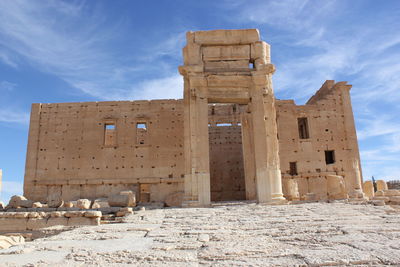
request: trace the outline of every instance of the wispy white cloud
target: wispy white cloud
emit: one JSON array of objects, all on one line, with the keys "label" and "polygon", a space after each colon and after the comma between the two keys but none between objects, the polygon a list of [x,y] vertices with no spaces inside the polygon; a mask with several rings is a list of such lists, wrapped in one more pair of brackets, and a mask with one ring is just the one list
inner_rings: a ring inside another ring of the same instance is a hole
[{"label": "wispy white cloud", "polygon": [[28,125],[29,123],[29,117],[30,119],[29,113],[23,112],[24,111],[19,111],[11,110],[6,108],[2,108],[1,110],[0,108],[0,124],[1,122],[6,123],[15,123],[24,125]]},{"label": "wispy white cloud", "polygon": [[370,115],[369,119],[359,119],[359,122],[363,124],[363,128],[357,132],[358,140],[364,140],[371,137],[384,136],[391,135],[389,136],[396,135],[400,135],[400,123],[394,120],[397,119],[387,115],[379,116]]},{"label": "wispy white cloud", "polygon": [[[83,2],[42,1],[41,5],[31,2],[15,0],[0,2],[0,46],[7,48],[3,51],[10,51],[26,59],[34,66],[45,72],[51,73],[62,79],[80,91],[99,99],[126,99],[132,95],[140,95],[143,84],[150,83],[151,78],[158,84],[163,81],[173,79],[172,70],[177,66],[170,66],[167,62],[158,59],[168,55],[176,57],[180,52],[185,37],[182,32],[174,33],[145,48],[148,53],[141,54],[132,48],[132,55],[122,55],[110,48],[118,38],[122,38],[119,34],[118,27],[123,27],[123,18],[111,24],[106,22],[102,15],[95,12],[88,13]],[[8,59],[10,55],[3,52],[3,59]],[[153,88],[155,96],[161,88]],[[153,73],[153,77],[144,79],[149,73]],[[151,96],[151,91],[147,88],[147,96]],[[131,66],[137,64],[136,68]],[[142,82],[137,83],[142,78]]]},{"label": "wispy white cloud", "polygon": [[11,67],[16,68],[18,66],[12,55],[10,55],[10,53],[5,52],[0,49],[0,62],[1,62]]},{"label": "wispy white cloud", "polygon": [[15,87],[16,89],[17,84],[7,81],[0,81],[0,91],[13,91]]}]

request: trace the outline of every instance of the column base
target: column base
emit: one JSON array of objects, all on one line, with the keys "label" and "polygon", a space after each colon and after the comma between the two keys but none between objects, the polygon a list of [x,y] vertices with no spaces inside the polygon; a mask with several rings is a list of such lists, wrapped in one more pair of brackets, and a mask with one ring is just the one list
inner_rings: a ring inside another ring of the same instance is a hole
[{"label": "column base", "polygon": [[283,196],[278,196],[280,197],[274,197],[270,200],[265,202],[260,202],[257,204],[266,205],[283,205],[288,204],[289,201],[284,198]]}]

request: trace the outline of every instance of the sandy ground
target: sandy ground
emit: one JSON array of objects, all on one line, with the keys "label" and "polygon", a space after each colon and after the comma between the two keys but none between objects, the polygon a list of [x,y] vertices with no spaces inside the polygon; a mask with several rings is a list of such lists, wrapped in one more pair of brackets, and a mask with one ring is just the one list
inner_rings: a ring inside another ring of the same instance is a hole
[{"label": "sandy ground", "polygon": [[241,265],[262,266],[305,266],[336,265],[340,266],[355,265],[359,266],[378,265],[400,265],[400,212],[388,206],[357,205],[338,203],[317,203],[277,206],[267,206],[244,203],[226,203],[209,208],[165,209],[140,211],[126,218],[124,223],[76,228],[51,237],[39,239],[23,245],[0,251],[0,266],[204,266],[237,266]]}]

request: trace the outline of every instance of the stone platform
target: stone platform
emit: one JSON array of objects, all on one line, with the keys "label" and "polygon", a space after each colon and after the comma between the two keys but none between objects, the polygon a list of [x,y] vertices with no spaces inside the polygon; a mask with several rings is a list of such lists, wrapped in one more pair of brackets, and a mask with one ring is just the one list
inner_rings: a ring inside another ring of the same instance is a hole
[{"label": "stone platform", "polygon": [[129,265],[140,266],[233,266],[243,265],[262,266],[344,266],[355,265],[359,266],[400,265],[400,211],[397,207],[347,204],[343,203],[311,203],[295,205],[267,206],[250,203],[224,203],[208,208],[165,209],[139,211],[132,215],[125,217],[125,223],[82,227],[47,238],[40,239],[15,247],[0,251],[0,262],[5,266],[32,264],[66,266],[125,266]]}]

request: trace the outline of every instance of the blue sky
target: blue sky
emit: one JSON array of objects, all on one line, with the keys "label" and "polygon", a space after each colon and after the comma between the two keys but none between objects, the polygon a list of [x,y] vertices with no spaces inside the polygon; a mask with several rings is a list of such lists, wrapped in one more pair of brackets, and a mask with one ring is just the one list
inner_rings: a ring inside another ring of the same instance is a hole
[{"label": "blue sky", "polygon": [[220,29],[259,28],[263,40],[272,45],[272,60],[277,69],[273,79],[276,97],[282,99],[295,99],[297,104],[302,104],[328,79],[347,81],[354,86],[351,91],[360,147],[364,179],[369,179],[373,175],[379,179],[400,179],[400,31],[400,1],[348,0],[329,1],[291,0],[283,1],[253,0],[204,0],[200,1],[180,0],[136,1],[125,0],[113,1],[97,1],[1,0],[0,6],[0,167],[3,171],[3,191],[0,198],[5,201],[13,194],[21,193],[23,180],[30,107],[31,103],[172,98],[182,98],[182,80],[176,68],[182,63],[181,48],[185,45],[185,31]]}]

